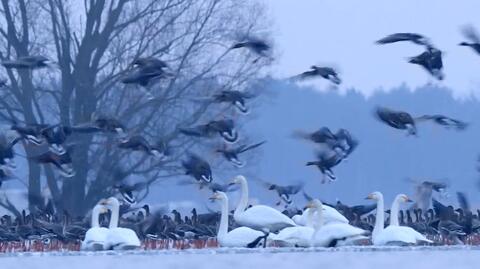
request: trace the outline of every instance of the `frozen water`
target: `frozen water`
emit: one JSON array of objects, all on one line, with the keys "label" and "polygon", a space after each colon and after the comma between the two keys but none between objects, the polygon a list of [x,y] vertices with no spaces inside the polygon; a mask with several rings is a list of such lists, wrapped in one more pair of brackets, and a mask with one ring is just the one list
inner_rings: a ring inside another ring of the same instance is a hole
[{"label": "frozen water", "polygon": [[170,251],[141,251],[119,252],[64,252],[42,253],[24,253],[4,254],[0,255],[0,267],[12,269],[22,268],[35,269],[65,268],[72,269],[80,268],[84,269],[135,268],[183,268],[208,269],[217,268],[245,268],[249,269],[258,268],[276,269],[291,268],[297,269],[320,268],[346,268],[365,269],[390,267],[388,268],[478,268],[477,262],[480,255],[480,247],[419,247],[405,248],[391,247],[387,248],[369,247],[336,248],[330,249],[317,248],[313,249],[279,249],[275,248],[261,249],[213,249]]}]

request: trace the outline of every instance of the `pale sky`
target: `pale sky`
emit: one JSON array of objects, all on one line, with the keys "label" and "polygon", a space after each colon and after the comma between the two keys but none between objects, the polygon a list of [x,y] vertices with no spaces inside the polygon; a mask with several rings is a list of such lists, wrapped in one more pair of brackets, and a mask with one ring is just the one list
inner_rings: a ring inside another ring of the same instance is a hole
[{"label": "pale sky", "polygon": [[[411,87],[434,83],[452,88],[456,97],[465,97],[473,93],[480,97],[480,55],[475,54],[470,48],[458,46],[458,43],[464,40],[459,28],[467,24],[471,24],[480,30],[480,1],[476,0],[453,1],[449,0],[403,0],[399,1],[371,0],[360,1],[350,0],[264,0],[269,8],[269,14],[274,22],[274,37],[276,52],[279,56],[272,70],[276,77],[287,77],[304,71],[313,64],[332,64],[340,69],[343,82],[340,91],[353,87],[357,88],[367,95],[380,88],[389,88],[397,86],[404,82]],[[435,46],[444,51],[444,71],[447,77],[441,82],[435,82],[421,67],[407,63],[406,58],[420,54],[424,48],[410,43],[402,43],[380,46],[374,44],[375,40],[395,32],[414,32],[422,34],[430,38]],[[321,90],[328,88],[328,84],[320,81],[314,84]]]}]

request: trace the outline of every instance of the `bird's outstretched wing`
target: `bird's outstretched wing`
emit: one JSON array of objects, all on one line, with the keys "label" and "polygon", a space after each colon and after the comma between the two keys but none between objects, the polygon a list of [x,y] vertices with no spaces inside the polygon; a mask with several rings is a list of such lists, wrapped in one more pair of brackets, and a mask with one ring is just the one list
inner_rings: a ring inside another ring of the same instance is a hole
[{"label": "bird's outstretched wing", "polygon": [[463,27],[462,27],[461,31],[464,36],[472,42],[476,43],[480,43],[480,38],[478,33],[475,28],[471,25],[467,25]]},{"label": "bird's outstretched wing", "polygon": [[265,141],[263,141],[252,145],[246,146],[241,146],[244,147],[240,149],[239,152],[239,153],[243,153],[244,152],[258,147],[264,144],[265,143],[267,142]]}]

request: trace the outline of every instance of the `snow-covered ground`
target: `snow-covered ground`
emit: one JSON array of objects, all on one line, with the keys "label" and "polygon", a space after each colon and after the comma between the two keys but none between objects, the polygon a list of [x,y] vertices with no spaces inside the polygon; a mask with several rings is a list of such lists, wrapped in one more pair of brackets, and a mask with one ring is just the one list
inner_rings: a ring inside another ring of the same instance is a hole
[{"label": "snow-covered ground", "polygon": [[69,269],[93,269],[98,268],[105,269],[122,268],[139,269],[148,267],[173,269],[180,268],[210,269],[215,268],[241,268],[252,269],[256,268],[273,269],[281,269],[285,268],[302,269],[313,268],[317,269],[344,268],[350,269],[395,268],[456,268],[479,268],[480,247],[429,247],[407,248],[384,248],[362,247],[360,248],[325,249],[258,249],[254,250],[238,249],[214,249],[171,251],[153,251],[86,253],[76,252],[50,253],[30,253],[4,254],[0,255],[0,268],[18,269],[52,269],[56,268]]}]

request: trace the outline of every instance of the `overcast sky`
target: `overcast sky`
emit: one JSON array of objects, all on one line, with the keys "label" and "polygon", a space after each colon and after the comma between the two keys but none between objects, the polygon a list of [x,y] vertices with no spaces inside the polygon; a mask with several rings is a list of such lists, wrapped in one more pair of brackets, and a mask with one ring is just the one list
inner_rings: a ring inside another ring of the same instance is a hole
[{"label": "overcast sky", "polygon": [[[404,82],[413,87],[435,82],[420,67],[407,63],[406,58],[422,53],[423,48],[409,43],[400,43],[382,46],[375,45],[374,41],[389,34],[397,32],[414,32],[423,34],[431,39],[438,48],[445,52],[444,60],[446,79],[439,84],[453,88],[456,97],[465,97],[472,93],[480,97],[480,57],[468,48],[457,46],[463,39],[460,28],[468,23],[480,29],[480,1],[476,0],[453,1],[449,0],[398,0],[394,1],[376,0],[357,1],[343,0],[264,0],[269,8],[269,14],[274,20],[274,38],[276,50],[279,54],[278,63],[272,68],[275,76],[284,77],[301,72],[313,64],[333,64],[340,68],[344,82],[340,90],[355,87],[367,95],[380,88],[391,88]],[[326,89],[326,82],[317,82],[318,89]]]}]

